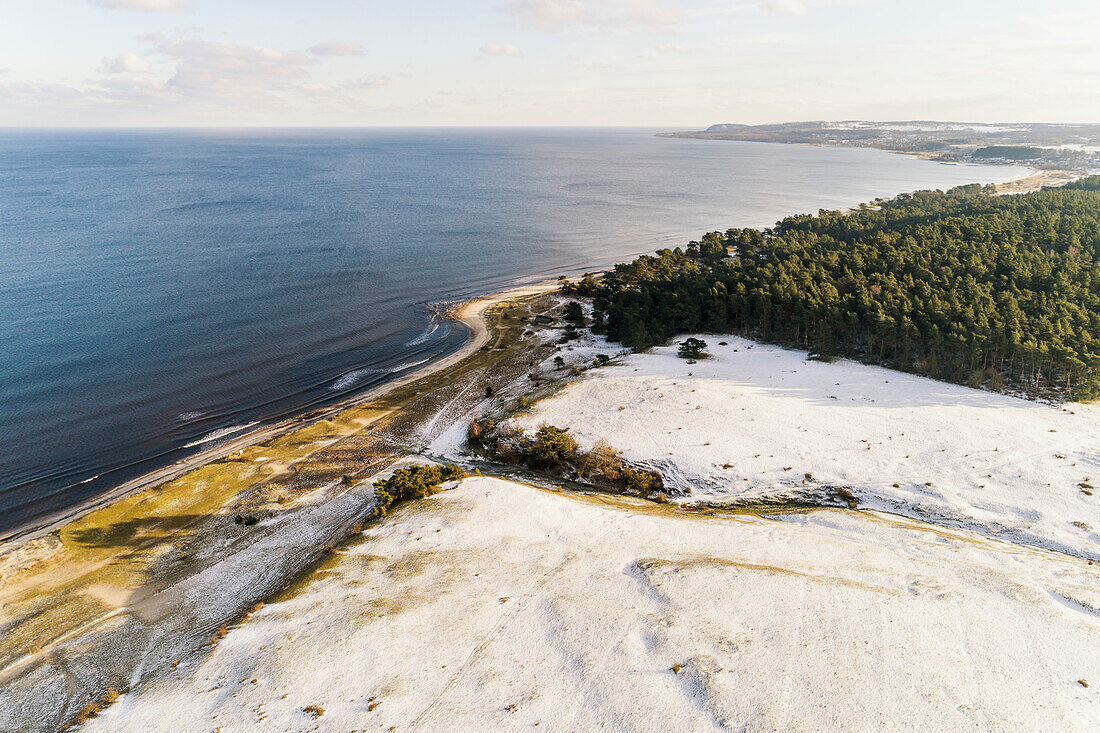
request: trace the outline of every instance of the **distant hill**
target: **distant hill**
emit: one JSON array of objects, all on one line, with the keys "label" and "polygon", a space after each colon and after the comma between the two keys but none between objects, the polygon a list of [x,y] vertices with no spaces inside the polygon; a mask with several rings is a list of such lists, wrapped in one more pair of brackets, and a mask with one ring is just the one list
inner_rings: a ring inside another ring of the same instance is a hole
[{"label": "distant hill", "polygon": [[883,122],[852,120],[848,121],[809,121],[754,125],[724,123],[712,125],[704,130],[664,133],[660,136],[777,143],[869,147],[916,154],[936,160],[952,161],[1013,162],[1028,161],[1043,166],[1086,170],[1100,167],[1100,125],[1009,123],[971,123],[932,121],[905,121]]}]

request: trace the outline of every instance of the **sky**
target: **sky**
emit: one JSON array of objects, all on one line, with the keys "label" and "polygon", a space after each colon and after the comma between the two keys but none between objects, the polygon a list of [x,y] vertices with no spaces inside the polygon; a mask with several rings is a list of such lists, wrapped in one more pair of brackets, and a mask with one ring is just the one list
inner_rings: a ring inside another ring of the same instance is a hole
[{"label": "sky", "polygon": [[643,126],[693,129],[719,122],[756,123],[837,119],[1070,122],[1100,122],[1100,2],[1093,0],[509,0],[0,0],[0,126],[465,126],[526,125]]}]

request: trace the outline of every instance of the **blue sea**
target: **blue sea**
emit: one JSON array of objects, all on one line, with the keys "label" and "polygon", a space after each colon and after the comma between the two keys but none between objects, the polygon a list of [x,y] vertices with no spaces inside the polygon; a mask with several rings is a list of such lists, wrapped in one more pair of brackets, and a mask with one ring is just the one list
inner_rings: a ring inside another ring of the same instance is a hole
[{"label": "blue sea", "polygon": [[684,243],[708,230],[772,224],[783,215],[843,207],[904,191],[1003,180],[1020,175],[1009,168],[944,165],[880,151],[662,138],[642,129],[337,130],[0,131],[0,535],[78,505],[134,476],[175,461],[249,428],[370,388],[457,348],[466,336],[461,326],[430,321],[424,303],[464,298],[583,269],[597,270],[643,252]]}]

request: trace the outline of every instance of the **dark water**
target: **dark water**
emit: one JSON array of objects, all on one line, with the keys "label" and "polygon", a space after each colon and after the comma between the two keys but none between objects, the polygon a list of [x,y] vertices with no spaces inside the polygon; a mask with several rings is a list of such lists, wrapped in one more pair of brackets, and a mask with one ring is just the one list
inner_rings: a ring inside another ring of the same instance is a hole
[{"label": "dark water", "polygon": [[474,295],[585,268],[597,269],[642,251],[684,242],[708,229],[770,224],[785,214],[847,205],[900,191],[1011,178],[1009,169],[946,166],[877,151],[662,139],[645,130],[319,131],[2,131],[0,140],[0,533],[76,504],[129,478],[207,447],[234,428],[272,419],[370,387],[461,344],[465,331],[417,313],[417,303]]}]

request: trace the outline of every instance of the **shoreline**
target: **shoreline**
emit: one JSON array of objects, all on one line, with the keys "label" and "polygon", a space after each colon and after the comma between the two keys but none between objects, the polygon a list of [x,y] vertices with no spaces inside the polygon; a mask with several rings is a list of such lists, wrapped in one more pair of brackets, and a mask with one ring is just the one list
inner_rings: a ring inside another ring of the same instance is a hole
[{"label": "shoreline", "polygon": [[742,140],[734,138],[713,137],[688,131],[656,133],[656,137],[675,139],[703,140],[721,142],[742,142],[759,144],[790,145],[826,148],[873,149],[888,153],[913,157],[925,161],[947,165],[975,166],[988,165],[1002,165],[1009,168],[1021,168],[1029,171],[1025,175],[1002,182],[993,184],[997,189],[997,195],[1027,193],[1040,190],[1044,187],[1058,187],[1090,175],[1088,171],[1068,168],[1044,169],[1025,163],[1021,164],[1011,163],[983,163],[975,161],[956,161],[938,160],[923,152],[902,150],[875,146],[844,145],[809,142],[793,142],[754,140]]},{"label": "shoreline", "polygon": [[556,278],[483,295],[461,303],[449,319],[461,324],[468,330],[468,339],[455,350],[429,362],[408,373],[327,406],[303,412],[245,432],[224,442],[176,462],[150,471],[120,484],[98,496],[49,516],[0,533],[0,558],[7,556],[29,542],[44,537],[78,519],[127,497],[155,487],[240,450],[334,416],[348,409],[376,400],[405,385],[455,365],[481,349],[488,342],[489,330],[483,314],[493,305],[554,290],[558,284]]},{"label": "shoreline", "polygon": [[1060,187],[1086,176],[1087,172],[1074,171],[1066,169],[1041,169],[1032,167],[1029,174],[996,185],[998,195],[1031,193],[1040,190],[1045,187]]},{"label": "shoreline", "polygon": [[[0,559],[29,542],[46,536],[69,523],[122,499],[174,479],[240,450],[334,416],[346,410],[378,399],[407,384],[457,364],[483,347],[490,336],[482,314],[490,307],[499,303],[553,290],[558,286],[555,278],[479,296],[461,303],[448,318],[462,324],[468,331],[468,339],[453,352],[432,360],[415,370],[324,407],[304,411],[242,433],[224,442],[168,465],[154,469],[120,484],[75,506],[0,533]],[[998,195],[1029,193],[1050,185],[1059,186],[1082,177],[1084,173],[1065,170],[1044,170],[1022,165],[1023,175],[995,185]],[[572,278],[579,276],[579,271],[566,275]],[[905,151],[885,151],[913,155]]]}]

